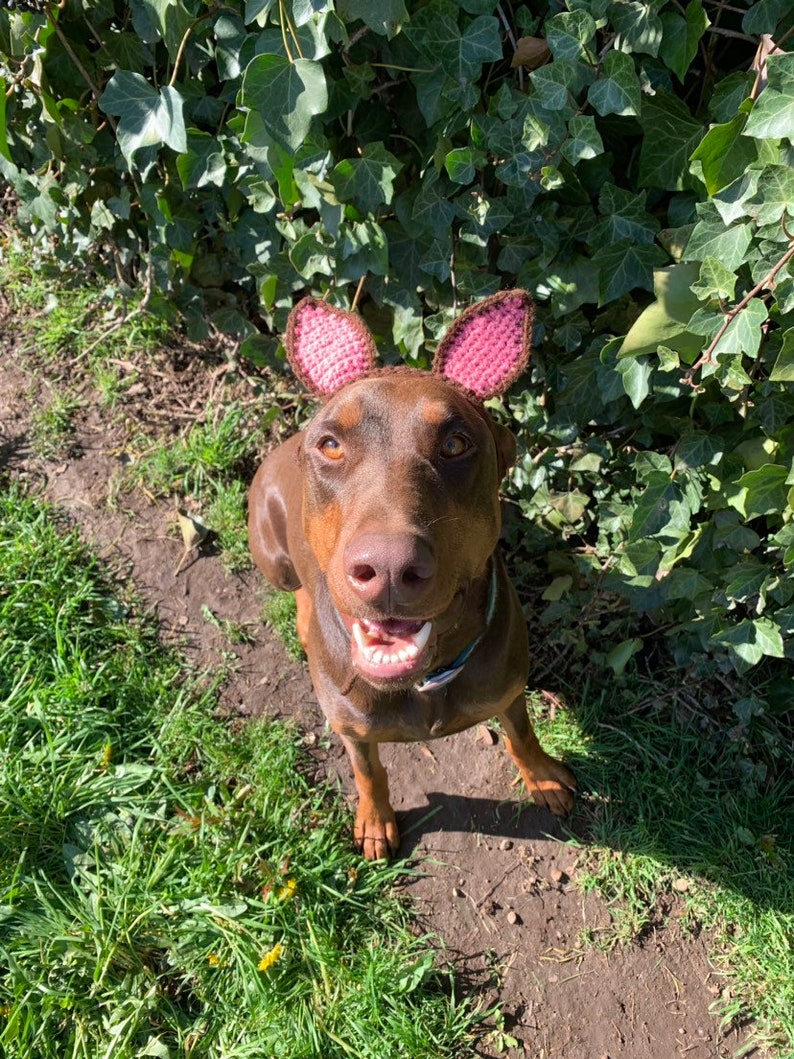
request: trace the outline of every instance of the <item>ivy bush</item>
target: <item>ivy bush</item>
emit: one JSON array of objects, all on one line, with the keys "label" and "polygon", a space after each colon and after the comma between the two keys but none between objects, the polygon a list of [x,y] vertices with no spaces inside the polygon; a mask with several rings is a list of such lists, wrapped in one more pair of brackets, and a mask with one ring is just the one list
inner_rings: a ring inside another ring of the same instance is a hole
[{"label": "ivy bush", "polygon": [[197,337],[208,324],[240,336],[243,353],[261,363],[277,363],[277,339],[296,294],[308,290],[362,310],[386,351],[418,366],[460,306],[511,284],[527,287],[538,301],[536,348],[528,384],[500,406],[523,441],[510,491],[522,514],[517,542],[542,576],[543,624],[576,655],[597,653],[618,672],[642,647],[647,632],[665,631],[677,661],[693,670],[714,661],[742,672],[764,659],[794,656],[794,233],[794,55],[787,52],[794,28],[791,0],[533,0],[425,0],[43,0],[24,11],[0,12],[0,173],[17,197],[19,222],[68,267],[103,255],[125,283],[141,285],[149,306],[176,307]]}]

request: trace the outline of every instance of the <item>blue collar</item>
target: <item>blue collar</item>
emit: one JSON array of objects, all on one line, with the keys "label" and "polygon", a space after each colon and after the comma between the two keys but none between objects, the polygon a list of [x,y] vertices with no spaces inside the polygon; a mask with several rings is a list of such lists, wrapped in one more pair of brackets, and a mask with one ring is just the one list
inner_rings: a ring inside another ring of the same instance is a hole
[{"label": "blue collar", "polygon": [[433,691],[443,688],[454,680],[462,670],[471,656],[484,638],[490,626],[495,613],[498,584],[498,573],[496,560],[492,559],[492,572],[486,616],[486,623],[482,633],[467,645],[449,666],[432,671],[414,685],[414,690],[419,693],[424,693]]}]

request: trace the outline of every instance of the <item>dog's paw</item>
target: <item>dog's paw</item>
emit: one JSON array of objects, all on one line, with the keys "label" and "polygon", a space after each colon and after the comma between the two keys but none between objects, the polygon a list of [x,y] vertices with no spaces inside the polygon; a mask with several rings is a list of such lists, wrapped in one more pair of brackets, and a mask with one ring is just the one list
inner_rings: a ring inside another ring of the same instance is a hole
[{"label": "dog's paw", "polygon": [[368,860],[388,860],[396,853],[399,846],[400,838],[395,816],[390,806],[387,813],[380,811],[373,803],[365,804],[360,803],[358,809],[354,826],[354,839],[357,850]]},{"label": "dog's paw", "polygon": [[526,786],[535,803],[548,809],[556,816],[564,816],[570,813],[574,806],[576,787],[576,780],[572,772],[560,762],[547,755],[542,764],[534,768],[531,774],[522,769],[522,775]]}]

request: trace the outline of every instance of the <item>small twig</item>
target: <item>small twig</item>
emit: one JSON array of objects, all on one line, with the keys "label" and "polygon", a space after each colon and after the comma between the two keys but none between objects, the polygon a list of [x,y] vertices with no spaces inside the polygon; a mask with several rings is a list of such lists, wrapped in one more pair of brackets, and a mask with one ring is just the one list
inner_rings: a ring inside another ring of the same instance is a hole
[{"label": "small twig", "polygon": [[94,350],[98,346],[122,326],[138,315],[146,311],[152,296],[153,286],[153,269],[152,260],[150,255],[147,268],[145,292],[143,298],[136,308],[129,313],[119,317],[87,347],[75,356],[75,360],[81,360],[87,358]]},{"label": "small twig", "polygon": [[356,309],[366,281],[366,273],[360,279],[351,306],[351,311],[355,311]]},{"label": "small twig", "polygon": [[197,26],[203,21],[217,14],[219,9],[213,6],[211,9],[201,14],[189,24],[184,33],[179,46],[174,62],[173,71],[168,83],[168,87],[174,87],[184,53],[189,40]]},{"label": "small twig", "polygon": [[695,373],[707,364],[711,364],[714,352],[719,343],[735,319],[760,292],[771,285],[777,275],[788,263],[794,256],[794,242],[792,242],[781,258],[759,282],[747,293],[737,305],[725,313],[725,318],[721,326],[707,348],[701,356],[692,366],[680,381],[684,384],[695,386],[693,379]]}]

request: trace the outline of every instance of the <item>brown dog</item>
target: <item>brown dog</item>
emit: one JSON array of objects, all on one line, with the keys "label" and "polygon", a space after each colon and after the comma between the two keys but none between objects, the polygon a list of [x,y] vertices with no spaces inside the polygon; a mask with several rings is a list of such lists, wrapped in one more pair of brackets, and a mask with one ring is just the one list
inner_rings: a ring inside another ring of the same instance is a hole
[{"label": "brown dog", "polygon": [[422,740],[456,732],[495,716],[502,723],[508,748],[533,799],[559,815],[571,810],[575,781],[568,769],[541,749],[528,720],[524,695],[529,661],[525,617],[497,550],[500,527],[499,483],[516,456],[513,434],[490,418],[481,401],[504,390],[526,366],[533,308],[526,292],[512,291],[490,297],[461,314],[440,343],[432,373],[405,368],[375,369],[375,343],[360,317],[307,298],[289,316],[286,349],[294,370],[325,402],[308,427],[272,452],[257,471],[249,495],[249,541],[254,560],[274,586],[297,592],[297,623],[319,703],[350,755],[359,797],[354,833],[357,846],[369,860],[384,857],[397,850],[400,838],[377,743]]}]

